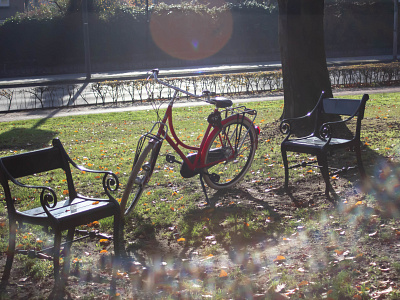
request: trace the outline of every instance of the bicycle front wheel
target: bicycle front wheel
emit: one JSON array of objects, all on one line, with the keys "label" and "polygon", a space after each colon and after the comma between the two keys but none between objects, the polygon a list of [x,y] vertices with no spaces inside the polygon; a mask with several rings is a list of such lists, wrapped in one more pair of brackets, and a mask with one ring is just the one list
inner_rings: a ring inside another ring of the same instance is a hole
[{"label": "bicycle front wheel", "polygon": [[152,141],[148,143],[139,156],[135,158],[132,170],[125,189],[121,201],[121,211],[127,216],[134,208],[146,187],[152,175],[157,158],[161,147],[161,143]]},{"label": "bicycle front wheel", "polygon": [[250,167],[255,155],[257,134],[251,121],[241,116],[233,118],[223,125],[221,130],[215,133],[208,145],[204,160],[205,164],[219,162],[209,167],[204,170],[204,180],[209,187],[217,190],[231,187],[243,178]]}]

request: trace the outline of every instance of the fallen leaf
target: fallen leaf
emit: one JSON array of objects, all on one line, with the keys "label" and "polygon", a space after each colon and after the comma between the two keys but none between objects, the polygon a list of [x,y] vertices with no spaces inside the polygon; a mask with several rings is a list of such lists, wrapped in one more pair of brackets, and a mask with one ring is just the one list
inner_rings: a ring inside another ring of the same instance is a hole
[{"label": "fallen leaf", "polygon": [[105,246],[110,244],[111,242],[107,239],[100,239],[100,245],[101,245]]},{"label": "fallen leaf", "polygon": [[309,282],[304,280],[298,284],[299,287],[304,286],[309,284]]},{"label": "fallen leaf", "polygon": [[344,251],[336,249],[337,250],[334,250],[335,253],[340,256],[341,255],[345,252]]},{"label": "fallen leaf", "polygon": [[358,253],[355,258],[358,262],[359,261],[362,260],[363,256],[363,253]]},{"label": "fallen leaf", "polygon": [[290,296],[296,294],[296,293],[298,290],[298,288],[294,288],[296,289],[289,290],[284,294],[289,297]]},{"label": "fallen leaf", "polygon": [[272,261],[277,262],[284,261],[287,259],[283,256],[279,255]]},{"label": "fallen leaf", "polygon": [[225,270],[221,270],[220,275],[219,273],[219,277],[227,277],[228,275],[226,271]]}]

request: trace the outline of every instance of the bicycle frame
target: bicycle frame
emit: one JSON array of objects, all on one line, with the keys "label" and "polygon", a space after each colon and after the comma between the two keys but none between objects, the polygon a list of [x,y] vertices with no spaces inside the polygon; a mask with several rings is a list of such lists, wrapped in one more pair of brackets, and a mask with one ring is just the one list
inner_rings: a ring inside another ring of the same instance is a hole
[{"label": "bicycle frame", "polygon": [[[173,106],[179,92],[197,98],[205,97],[208,99],[204,102],[209,102],[210,97],[210,93],[206,92],[199,96],[171,85],[157,78],[157,73],[153,72],[154,79],[158,83],[168,87],[174,89],[174,93],[169,103],[166,111],[162,120],[159,122],[160,126],[156,135],[155,135],[158,139],[163,140],[165,139],[192,171],[199,169],[205,168],[218,163],[227,159],[217,160],[207,164],[204,161],[204,155],[203,150],[205,150],[207,143],[209,143],[212,136],[214,136],[215,131],[219,131],[220,128],[209,123],[203,137],[202,141],[198,147],[188,145],[181,141],[177,135],[173,123],[172,112]],[[197,152],[195,159],[193,162],[184,154],[180,147]],[[254,114],[254,119],[249,121],[253,122],[256,116],[256,111],[244,109],[241,113],[245,119],[244,114]],[[221,121],[221,127],[237,115],[233,115]],[[215,108],[213,113],[220,113],[219,109]],[[236,147],[239,145],[228,145],[231,147]],[[168,133],[168,126],[172,137]],[[228,160],[234,158],[229,156]],[[239,108],[235,108],[234,110]]]},{"label": "bicycle frame", "polygon": [[[173,163],[176,162],[181,163],[181,175],[185,178],[189,178],[199,174],[202,187],[208,203],[209,203],[202,176],[206,175],[206,181],[215,178],[220,175],[214,173],[209,174],[207,169],[222,162],[228,162],[233,160],[240,154],[244,141],[250,133],[256,136],[252,138],[254,145],[251,160],[253,159],[255,150],[257,148],[259,131],[258,127],[253,124],[257,114],[255,110],[248,109],[244,106],[232,107],[232,101],[225,98],[210,98],[211,93],[205,90],[202,95],[196,95],[162,81],[157,78],[158,70],[152,70],[152,74],[157,83],[164,85],[174,90],[173,95],[169,103],[163,118],[155,123],[149,132],[141,136],[137,145],[133,167],[121,199],[121,211],[126,214],[130,212],[135,206],[144,188],[150,179],[164,139],[175,151],[181,158],[184,162],[179,162],[171,155],[166,155],[167,162]],[[205,102],[215,105],[215,110],[207,117],[208,125],[204,135],[199,146],[193,146],[186,144],[177,136],[173,123],[172,113],[174,102],[180,92],[195,98],[206,97]],[[219,139],[225,149],[222,157],[213,158],[206,163],[206,158],[211,151],[207,152],[213,142]],[[135,183],[138,187],[136,195],[126,211],[125,208],[132,188]],[[191,155],[186,156],[183,151],[184,149],[198,152]],[[230,126],[229,121],[237,126],[227,130],[223,129]],[[244,124],[248,131],[242,133],[242,127]],[[151,155],[151,159],[143,164],[149,155]],[[255,116],[252,120],[246,116],[249,115]],[[141,170],[145,172],[141,175],[137,176]],[[225,112],[224,120],[220,115]],[[224,108],[224,111],[220,111],[219,108]],[[208,185],[213,185],[209,181]],[[238,141],[242,141],[240,145]]]}]

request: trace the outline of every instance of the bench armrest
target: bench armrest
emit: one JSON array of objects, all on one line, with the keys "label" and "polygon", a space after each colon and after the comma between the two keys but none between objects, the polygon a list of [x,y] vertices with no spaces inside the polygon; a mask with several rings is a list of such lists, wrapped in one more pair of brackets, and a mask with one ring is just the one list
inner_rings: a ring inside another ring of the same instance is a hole
[{"label": "bench armrest", "polygon": [[326,122],[321,125],[319,129],[319,134],[321,138],[329,143],[332,137],[333,131],[332,127],[336,126],[337,125],[345,123],[349,121],[355,117],[357,115],[358,111],[357,112],[347,118],[343,119],[344,120],[332,121]]},{"label": "bench armrest", "polygon": [[90,173],[101,174],[103,174],[103,187],[104,191],[110,199],[114,199],[110,192],[112,192],[116,191],[119,187],[119,180],[116,174],[110,171],[106,171],[96,170],[89,169],[80,165],[77,165],[74,161],[70,160],[70,162],[76,169]]},{"label": "bench armrest", "polygon": [[303,116],[291,118],[283,119],[280,124],[280,130],[282,134],[286,134],[287,135],[284,140],[288,139],[292,133],[292,128],[293,123],[302,122],[304,122],[304,120],[310,119],[317,111],[324,98],[324,92],[322,92],[317,103],[313,109],[305,115]]},{"label": "bench armrest", "polygon": [[280,124],[280,130],[282,134],[286,134],[287,135],[285,139],[289,138],[289,137],[292,133],[292,128],[293,128],[295,123],[304,123],[304,121],[310,118],[314,114],[315,110],[314,110],[303,116],[292,118],[283,119]]},{"label": "bench armrest", "polygon": [[27,185],[22,183],[17,180],[9,173],[7,169],[3,169],[4,172],[6,172],[9,179],[12,182],[16,185],[25,188],[35,189],[42,190],[40,194],[40,202],[43,209],[49,217],[54,219],[54,216],[50,213],[49,209],[54,208],[57,204],[58,201],[56,192],[50,187],[46,186]]}]

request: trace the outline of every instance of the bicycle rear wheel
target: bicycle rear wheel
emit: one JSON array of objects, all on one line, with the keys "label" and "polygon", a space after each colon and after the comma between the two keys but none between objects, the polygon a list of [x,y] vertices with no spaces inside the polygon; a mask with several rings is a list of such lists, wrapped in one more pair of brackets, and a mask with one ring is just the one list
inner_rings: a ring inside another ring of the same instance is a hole
[{"label": "bicycle rear wheel", "polygon": [[204,170],[204,180],[209,187],[217,190],[231,187],[243,178],[250,167],[255,155],[257,138],[255,129],[251,121],[240,116],[233,118],[223,125],[222,129],[214,135],[208,145],[204,160],[206,164],[215,161],[221,161],[216,164],[211,166]]},{"label": "bicycle rear wheel", "polygon": [[161,146],[161,142],[157,142],[153,140],[149,142],[147,146],[143,150],[140,155],[135,157],[135,159],[132,170],[125,189],[121,201],[121,211],[125,214],[123,215],[128,215],[134,208],[147,185],[152,175],[154,168]]}]

